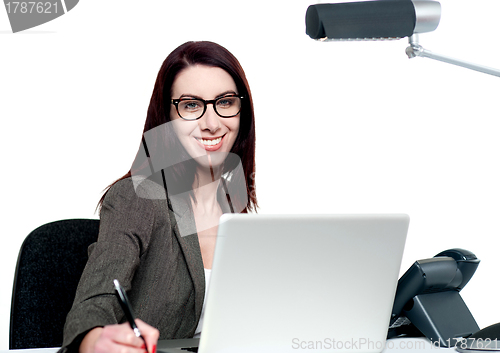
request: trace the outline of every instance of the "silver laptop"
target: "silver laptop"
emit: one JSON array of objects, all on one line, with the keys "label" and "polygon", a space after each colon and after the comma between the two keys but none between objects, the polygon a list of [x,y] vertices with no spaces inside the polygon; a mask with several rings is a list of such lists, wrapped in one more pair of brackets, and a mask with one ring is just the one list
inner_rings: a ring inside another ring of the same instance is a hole
[{"label": "silver laptop", "polygon": [[202,330],[201,339],[160,341],[157,348],[161,352],[187,352],[179,349],[199,346],[199,353],[296,352],[304,351],[325,352],[381,352],[384,348],[409,222],[408,215],[272,215],[224,214],[220,222]]}]

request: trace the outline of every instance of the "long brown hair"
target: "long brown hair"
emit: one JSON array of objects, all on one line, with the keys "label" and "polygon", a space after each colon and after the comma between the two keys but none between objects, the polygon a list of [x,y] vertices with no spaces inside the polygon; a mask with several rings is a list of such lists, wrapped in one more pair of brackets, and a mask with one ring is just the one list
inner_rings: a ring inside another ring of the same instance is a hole
[{"label": "long brown hair", "polygon": [[[255,191],[255,128],[253,102],[250,89],[244,72],[238,60],[225,48],[215,43],[206,41],[187,42],[175,49],[164,61],[158,74],[147,113],[144,129],[144,133],[170,121],[170,101],[172,97],[172,86],[175,79],[181,71],[192,65],[202,65],[222,68],[234,79],[239,95],[244,97],[240,114],[240,124],[239,131],[231,152],[237,155],[241,161],[246,186],[247,202],[243,212],[255,210],[258,206]],[[135,171],[131,170],[106,188],[98,204],[98,209],[102,207],[103,201],[110,187],[120,180],[131,177]],[[173,178],[192,184],[194,176],[186,178],[180,170],[173,170]],[[171,139],[167,142],[166,150],[179,148],[176,144],[175,139]]]}]

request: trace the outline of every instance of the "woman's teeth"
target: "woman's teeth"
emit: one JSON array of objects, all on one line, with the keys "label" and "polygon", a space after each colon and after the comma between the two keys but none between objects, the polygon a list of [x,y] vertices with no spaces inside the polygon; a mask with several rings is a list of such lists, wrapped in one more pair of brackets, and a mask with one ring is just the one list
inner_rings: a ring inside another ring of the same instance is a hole
[{"label": "woman's teeth", "polygon": [[219,138],[211,140],[197,139],[200,142],[204,145],[208,146],[212,146],[217,144],[221,142],[222,137],[219,137]]}]

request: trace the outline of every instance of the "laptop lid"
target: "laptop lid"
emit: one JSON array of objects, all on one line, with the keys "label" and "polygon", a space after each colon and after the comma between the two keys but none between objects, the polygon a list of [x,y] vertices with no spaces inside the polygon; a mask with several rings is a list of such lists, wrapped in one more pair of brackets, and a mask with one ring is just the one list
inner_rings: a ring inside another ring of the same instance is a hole
[{"label": "laptop lid", "polygon": [[381,352],[384,348],[409,222],[408,215],[290,215],[224,214],[220,222],[199,349],[199,353],[250,352],[295,352],[305,350],[316,351]]}]

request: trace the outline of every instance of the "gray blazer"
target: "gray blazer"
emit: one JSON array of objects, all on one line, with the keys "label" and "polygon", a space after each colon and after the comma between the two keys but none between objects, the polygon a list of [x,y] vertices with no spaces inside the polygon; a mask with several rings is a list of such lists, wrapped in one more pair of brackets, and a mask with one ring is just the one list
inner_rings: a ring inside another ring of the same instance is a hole
[{"label": "gray blazer", "polygon": [[205,290],[204,269],[194,219],[189,205],[179,200],[170,199],[174,206],[171,210],[167,204],[164,189],[157,184],[147,180],[135,188],[131,179],[127,178],[118,182],[111,187],[104,200],[100,216],[100,225],[98,241],[89,247],[89,259],[80,281],[72,308],[67,317],[64,332],[64,340],[61,352],[72,351],[78,347],[84,334],[95,327],[124,322],[125,318],[114,293],[113,279],[118,279],[127,292],[136,317],[159,329],[161,339],[193,337],[201,314]]}]

